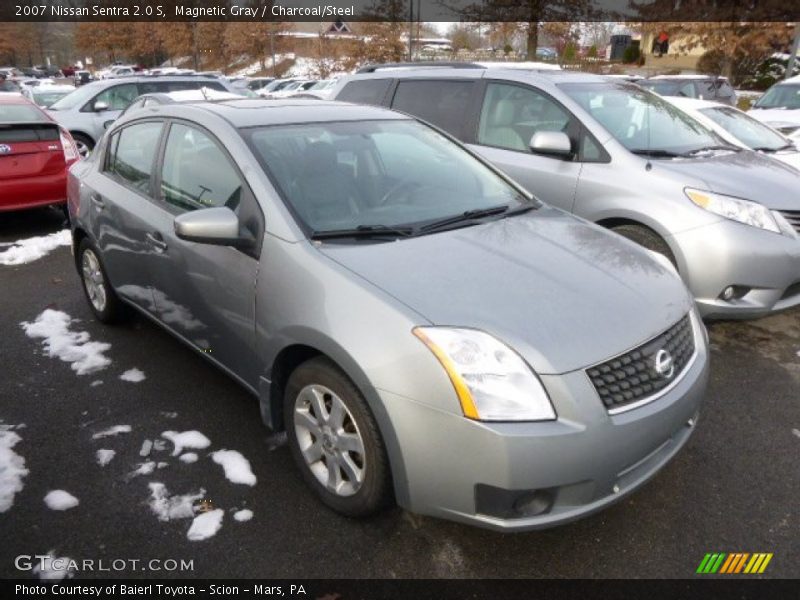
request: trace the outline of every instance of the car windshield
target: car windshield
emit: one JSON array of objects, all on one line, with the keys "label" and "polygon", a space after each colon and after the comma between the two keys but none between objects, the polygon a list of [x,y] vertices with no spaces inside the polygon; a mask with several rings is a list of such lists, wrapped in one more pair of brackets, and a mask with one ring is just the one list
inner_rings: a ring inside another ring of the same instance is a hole
[{"label": "car windshield", "polygon": [[452,217],[457,218],[488,209],[508,210],[536,205],[531,200],[462,148],[431,128],[413,120],[332,122],[244,129],[244,135],[299,220],[315,233],[357,229],[414,228]]},{"label": "car windshield", "polygon": [[728,107],[711,107],[700,109],[701,113],[716,123],[750,148],[768,151],[772,151],[786,147],[788,141],[781,135],[769,127],[738,110]]},{"label": "car windshield", "polygon": [[690,82],[683,82],[683,84],[689,83],[689,85],[683,93],[679,92],[680,84],[679,82],[670,80],[642,80],[637,82],[640,86],[655,92],[660,95],[664,95],[668,96],[673,95],[680,95],[690,97],[694,95],[687,91],[692,88]]},{"label": "car windshield", "polygon": [[773,108],[800,109],[800,84],[780,84],[772,87],[755,103],[754,107],[766,109]]},{"label": "car windshield", "polygon": [[28,104],[0,104],[0,123],[28,122],[37,121],[48,122],[47,118],[40,110],[33,106]]},{"label": "car windshield", "polygon": [[684,154],[726,144],[721,138],[696,120],[658,96],[634,84],[622,82],[605,82],[601,83],[569,83],[559,85],[564,92],[577,102],[630,151],[643,154]]},{"label": "car windshield", "polygon": [[81,106],[90,100],[93,96],[101,91],[104,87],[90,84],[79,88],[65,96],[51,106],[50,110],[68,110],[80,105]]},{"label": "car windshield", "polygon": [[36,103],[41,106],[48,107],[71,92],[72,91],[52,91],[45,90],[33,92],[33,96]]}]

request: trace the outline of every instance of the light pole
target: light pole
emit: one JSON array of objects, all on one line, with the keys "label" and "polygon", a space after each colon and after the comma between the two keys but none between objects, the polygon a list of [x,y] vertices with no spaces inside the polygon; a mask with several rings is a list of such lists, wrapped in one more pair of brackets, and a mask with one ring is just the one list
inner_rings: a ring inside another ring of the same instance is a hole
[{"label": "light pole", "polygon": [[795,34],[784,78],[787,79],[791,77],[793,72],[796,61],[797,54],[800,49],[800,22],[795,22]]}]

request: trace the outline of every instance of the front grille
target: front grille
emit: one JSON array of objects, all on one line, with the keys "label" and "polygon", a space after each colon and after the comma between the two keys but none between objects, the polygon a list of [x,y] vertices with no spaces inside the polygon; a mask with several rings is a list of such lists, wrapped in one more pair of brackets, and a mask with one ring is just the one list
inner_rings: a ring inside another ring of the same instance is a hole
[{"label": "front grille", "polygon": [[596,390],[607,409],[615,410],[640,401],[656,394],[679,378],[694,354],[695,349],[693,332],[690,317],[687,315],[668,330],[633,350],[598,365],[588,368],[586,371]]},{"label": "front grille", "polygon": [[778,211],[795,230],[800,234],[800,211]]}]

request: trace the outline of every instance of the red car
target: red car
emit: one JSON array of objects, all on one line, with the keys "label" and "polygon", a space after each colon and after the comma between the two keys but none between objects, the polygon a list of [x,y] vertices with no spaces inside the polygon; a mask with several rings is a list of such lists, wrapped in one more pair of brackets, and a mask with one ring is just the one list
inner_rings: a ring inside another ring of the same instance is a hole
[{"label": "red car", "polygon": [[46,205],[60,205],[66,203],[67,168],[79,159],[77,148],[69,132],[63,129],[46,113],[20,94],[0,94],[0,212],[25,209]]}]

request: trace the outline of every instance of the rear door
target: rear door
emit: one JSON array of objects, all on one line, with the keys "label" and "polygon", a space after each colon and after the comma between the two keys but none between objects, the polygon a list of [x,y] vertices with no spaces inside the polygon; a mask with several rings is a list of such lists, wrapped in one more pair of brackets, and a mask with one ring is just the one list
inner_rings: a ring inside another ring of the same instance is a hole
[{"label": "rear door", "polygon": [[164,124],[162,120],[146,120],[133,122],[113,132],[108,141],[101,165],[87,176],[85,188],[81,193],[81,204],[86,203],[85,218],[89,223],[90,231],[100,250],[109,280],[118,294],[148,312],[155,314],[155,305],[152,292],[151,275],[159,259],[157,241],[149,235],[161,211],[153,202],[154,186],[154,170]]}]

